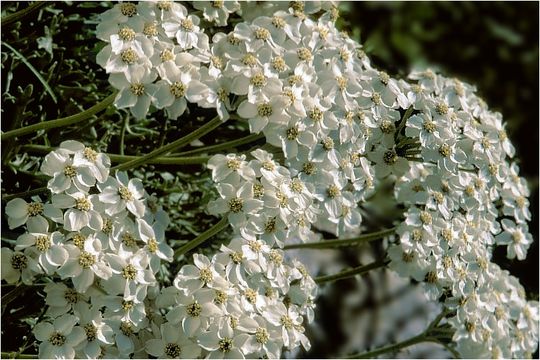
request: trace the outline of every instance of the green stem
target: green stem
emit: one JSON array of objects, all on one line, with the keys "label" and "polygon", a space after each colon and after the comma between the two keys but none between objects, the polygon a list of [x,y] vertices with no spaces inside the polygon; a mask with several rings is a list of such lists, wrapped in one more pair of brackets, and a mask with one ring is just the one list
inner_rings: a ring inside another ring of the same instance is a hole
[{"label": "green stem", "polygon": [[331,275],[321,276],[314,278],[314,281],[318,284],[320,284],[332,281],[336,281],[349,278],[354,276],[363,274],[372,270],[381,268],[385,267],[389,262],[385,260],[380,260],[367,265],[360,266]]},{"label": "green stem", "polygon": [[37,359],[38,357],[38,355],[26,354],[22,354],[15,352],[1,352],[1,358],[5,359],[9,358],[10,359]]},{"label": "green stem", "polygon": [[303,243],[287,245],[282,248],[285,250],[301,248],[321,249],[328,248],[333,248],[343,246],[354,246],[362,243],[384,238],[384,237],[395,233],[396,228],[395,227],[383,230],[376,232],[361,235],[357,237],[349,239],[340,239],[324,240],[319,242]]},{"label": "green stem", "polygon": [[7,201],[11,200],[15,198],[27,198],[32,196],[41,194],[47,191],[49,189],[46,187],[40,187],[40,188],[18,193],[6,195],[2,195],[2,199],[3,201]]},{"label": "green stem", "polygon": [[414,110],[412,104],[406,111],[403,116],[399,125],[396,131],[396,137],[400,134],[401,130],[405,127],[406,122],[411,115]]},{"label": "green stem", "polygon": [[37,1],[25,8],[16,12],[6,16],[1,19],[1,27],[3,28],[8,26],[20,20],[35,11],[47,5],[47,1]]},{"label": "green stem", "polygon": [[258,140],[264,138],[264,134],[252,134],[247,136],[234,140],[226,142],[219,144],[207,146],[179,153],[174,155],[182,156],[191,155],[202,153],[211,152],[217,152],[223,150],[231,149],[241,145],[247,144]]},{"label": "green stem", "polygon": [[[147,161],[148,164],[173,165],[181,165],[202,164],[207,163],[210,157],[206,156],[193,156],[189,157],[163,157],[153,158]],[[146,155],[141,156],[125,155],[113,154],[109,153],[105,153],[111,160],[111,162],[116,163],[122,164],[130,162],[138,159]],[[24,145],[22,148],[23,151],[28,151],[38,153],[47,153],[56,149],[52,147],[48,147],[40,145]]]},{"label": "green stem", "polygon": [[365,358],[374,358],[380,355],[387,353],[394,353],[404,348],[423,342],[434,341],[434,340],[426,338],[425,334],[422,333],[418,335],[411,338],[398,343],[377,349],[370,351],[350,356],[348,358],[354,359]]},{"label": "green stem", "polygon": [[136,157],[136,158],[114,167],[110,170],[125,170],[139,166],[149,162],[150,160],[162,155],[169,153],[174,150],[182,147],[208,133],[223,123],[220,118],[217,116],[193,132],[177,140],[151,152],[145,155]]},{"label": "green stem", "polygon": [[120,155],[124,155],[125,136],[126,130],[129,125],[128,126],[129,118],[129,112],[125,117],[123,123],[120,135],[120,147],[119,149]]},{"label": "green stem", "polygon": [[225,216],[217,223],[209,229],[198,236],[194,239],[185,244],[176,250],[174,254],[175,258],[180,256],[195,248],[203,243],[207,240],[223,230],[229,225],[228,217]]},{"label": "green stem", "polygon": [[32,64],[24,57],[25,56],[8,44],[6,43],[2,43],[2,45],[3,45],[13,52],[15,56],[21,60],[37,78],[42,84],[44,86],[45,90],[51,97],[55,104],[57,103],[57,98],[52,89],[47,82],[41,75],[38,70],[34,68]]},{"label": "green stem", "polygon": [[41,130],[47,130],[53,128],[62,127],[84,121],[97,113],[105,109],[111,104],[112,104],[116,96],[116,91],[110,95],[99,103],[80,113],[63,118],[43,122],[12,130],[2,134],[0,139],[3,141],[15,137],[17,137]]}]

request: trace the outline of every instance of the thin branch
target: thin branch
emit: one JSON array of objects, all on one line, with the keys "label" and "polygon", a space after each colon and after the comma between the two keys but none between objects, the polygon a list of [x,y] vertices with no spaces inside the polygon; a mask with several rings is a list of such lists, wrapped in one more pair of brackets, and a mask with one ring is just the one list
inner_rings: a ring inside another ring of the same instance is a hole
[{"label": "thin branch", "polygon": [[394,227],[389,229],[385,229],[380,231],[361,235],[357,237],[349,239],[339,239],[325,240],[318,242],[313,242],[294,244],[284,246],[284,250],[303,248],[319,249],[340,247],[341,246],[355,246],[361,243],[368,242],[380,239],[395,233],[396,228]]},{"label": "thin branch", "polygon": [[380,260],[367,265],[360,266],[331,275],[321,276],[314,278],[314,281],[318,284],[322,284],[327,282],[336,281],[353,277],[357,275],[361,275],[370,271],[384,267],[390,262],[386,260]]},{"label": "thin branch", "polygon": [[229,224],[228,218],[229,217],[225,216],[217,223],[209,229],[198,236],[194,239],[185,244],[175,251],[174,256],[175,258],[186,253],[191,250],[197,247],[226,228]]}]

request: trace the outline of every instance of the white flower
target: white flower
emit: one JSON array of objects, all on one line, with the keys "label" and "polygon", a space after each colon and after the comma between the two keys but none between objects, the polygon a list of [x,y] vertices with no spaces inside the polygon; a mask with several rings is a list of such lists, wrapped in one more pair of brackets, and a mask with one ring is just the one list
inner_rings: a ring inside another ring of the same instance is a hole
[{"label": "white flower", "polygon": [[194,343],[183,333],[179,331],[177,327],[169,323],[161,325],[160,335],[153,339],[146,341],[145,349],[149,354],[158,358],[198,358],[201,353],[201,348]]},{"label": "white flower", "polygon": [[110,177],[104,184],[97,185],[101,190],[99,196],[99,200],[107,205],[105,210],[109,215],[113,215],[125,210],[126,208],[134,215],[139,218],[144,216],[146,209],[143,198],[144,194],[144,189],[141,180],[136,178],[130,180],[125,172],[117,172],[114,178]]},{"label": "white flower", "polygon": [[101,312],[96,307],[92,307],[85,303],[79,302],[74,307],[74,312],[79,318],[78,324],[84,331],[85,338],[82,341],[76,348],[78,357],[95,358],[99,357],[102,351],[101,347],[105,347],[114,343],[113,335],[114,336],[112,328],[105,323]]},{"label": "white flower", "polygon": [[58,274],[64,279],[71,278],[75,289],[80,293],[85,293],[90,286],[94,283],[95,276],[104,279],[109,278],[112,274],[111,270],[103,261],[99,241],[96,239],[90,239],[84,244],[84,251],[73,245],[65,245],[65,249],[69,252],[69,257],[65,264],[58,270]]},{"label": "white flower", "polygon": [[73,166],[78,167],[88,167],[99,183],[105,182],[109,175],[109,170],[111,163],[107,155],[97,152],[93,149],[77,141],[71,140],[66,140],[60,144],[60,149],[68,151],[74,154],[73,162]]},{"label": "white flower", "polygon": [[1,278],[9,284],[15,284],[21,279],[24,284],[31,284],[35,275],[42,272],[37,262],[28,255],[28,249],[23,253],[19,251],[14,251],[5,247],[1,247]]},{"label": "white flower", "polygon": [[533,241],[532,236],[529,232],[526,224],[517,225],[511,220],[507,219],[503,219],[501,223],[504,230],[505,231],[496,236],[497,243],[503,245],[507,245],[507,255],[509,259],[513,259],[517,257],[518,260],[523,260],[526,258],[527,250]]},{"label": "white flower", "polygon": [[203,10],[203,14],[204,18],[210,22],[214,22],[217,26],[223,26],[227,25],[227,21],[229,17],[229,14],[236,12],[240,9],[240,4],[235,0],[233,1],[198,1],[193,3],[193,7],[199,10]]},{"label": "white flower", "polygon": [[255,171],[249,166],[247,161],[245,161],[246,157],[245,155],[241,155],[229,154],[225,156],[220,154],[216,154],[210,159],[207,166],[212,170],[212,178],[214,182],[224,182],[237,185],[241,178],[251,182],[255,177]]},{"label": "white flower", "polygon": [[44,174],[54,177],[49,180],[47,187],[51,190],[52,193],[60,193],[69,189],[73,184],[80,192],[88,192],[89,188],[95,184],[96,180],[90,168],[83,166],[74,166],[72,156],[60,148],[59,150],[49,153],[45,158],[40,169]]},{"label": "white flower", "polygon": [[37,233],[27,233],[20,236],[17,240],[17,245],[15,246],[15,250],[29,249],[29,252],[35,252],[38,262],[48,275],[53,275],[57,269],[65,263],[68,258],[68,251],[63,247],[64,237],[60,232],[56,231],[52,233],[49,233],[44,229],[46,231]]},{"label": "white flower", "polygon": [[135,66],[128,74],[120,73],[115,73],[110,75],[109,80],[113,87],[120,90],[115,99],[115,106],[120,109],[125,108],[130,108],[131,113],[138,119],[142,119],[146,117],[150,106],[154,98],[153,97],[157,89],[156,85],[152,83],[157,77],[156,73],[143,66]]},{"label": "white flower", "polygon": [[28,232],[40,231],[43,229],[48,227],[48,223],[46,217],[58,223],[62,223],[62,212],[53,204],[42,203],[40,199],[37,196],[32,202],[28,203],[25,200],[18,198],[11,200],[6,204],[5,212],[8,217],[8,224],[10,229],[12,229],[26,224]]},{"label": "white flower", "polygon": [[88,227],[94,230],[101,230],[103,225],[103,220],[98,210],[100,205],[99,202],[98,195],[86,195],[85,193],[77,192],[67,194],[58,194],[53,196],[52,199],[53,205],[59,208],[65,208],[69,209],[64,214],[64,228],[69,231],[79,231],[84,227]]},{"label": "white flower", "polygon": [[244,333],[234,333],[229,326],[229,331],[224,331],[216,326],[212,326],[210,330],[199,335],[197,339],[199,346],[206,350],[211,351],[210,357],[217,359],[244,359],[244,355],[240,350],[244,344],[248,337],[248,335]]},{"label": "white flower", "polygon": [[64,358],[71,359],[75,358],[75,352],[74,347],[78,345],[84,338],[85,334],[83,329],[75,326],[77,319],[74,315],[66,314],[56,319],[53,323],[47,322],[41,322],[36,325],[33,332],[37,340],[41,342],[39,349],[39,354],[40,358]]}]

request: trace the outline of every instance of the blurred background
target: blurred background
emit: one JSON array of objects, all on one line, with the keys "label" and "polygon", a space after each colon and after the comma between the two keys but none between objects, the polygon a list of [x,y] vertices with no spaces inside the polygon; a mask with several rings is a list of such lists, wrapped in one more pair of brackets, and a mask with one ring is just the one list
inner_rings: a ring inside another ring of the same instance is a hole
[{"label": "blurred background", "polygon": [[[529,225],[535,241],[525,261],[511,261],[506,259],[504,247],[495,251],[494,261],[520,279],[526,290],[528,299],[538,299],[538,194],[539,112],[538,94],[539,66],[538,54],[539,2],[340,2],[338,28],[346,30],[350,36],[362,44],[374,67],[388,72],[392,76],[403,79],[413,67],[430,67],[449,77],[453,76],[476,86],[479,94],[492,110],[501,112],[507,124],[507,130],[517,151],[516,159],[531,191],[530,202],[533,217]],[[429,318],[434,316],[435,309],[415,293],[419,290],[405,285],[401,291],[399,281],[389,274],[375,273],[364,277],[361,282],[354,280],[337,282],[324,288],[317,304],[316,321],[321,325],[310,328],[313,347],[311,351],[296,356],[314,358],[337,357],[368,347],[385,345],[391,342],[405,339],[422,331]],[[335,266],[336,258],[348,266],[358,266],[359,262],[368,263],[344,249],[342,253],[308,254],[301,257],[314,262],[327,260],[329,266]],[[450,355],[434,344],[411,347],[409,353],[397,355],[421,358],[445,357]],[[363,252],[368,257],[378,251],[377,244]],[[332,268],[323,266],[324,271],[332,272]]]}]

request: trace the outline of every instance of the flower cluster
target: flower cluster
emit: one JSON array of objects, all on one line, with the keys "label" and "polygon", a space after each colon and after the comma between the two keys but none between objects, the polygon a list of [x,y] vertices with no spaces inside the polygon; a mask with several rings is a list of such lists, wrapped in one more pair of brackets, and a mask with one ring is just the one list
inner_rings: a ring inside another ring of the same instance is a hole
[{"label": "flower cluster", "polygon": [[174,286],[164,288],[156,300],[159,307],[168,307],[165,323],[161,325],[161,332],[153,333],[156,338],[146,341],[146,351],[153,356],[174,358],[180,356],[184,358],[195,358],[201,356],[207,358],[279,358],[283,347],[294,349],[301,344],[308,350],[311,344],[304,334],[303,316],[307,314],[309,322],[313,321],[313,301],[317,287],[302,265],[295,261],[292,266],[285,264],[282,250],[271,248],[262,241],[255,238],[248,240],[237,236],[227,245],[222,245],[220,251],[210,259],[200,254],[194,254],[194,265],[185,265],[174,280]]},{"label": "flower cluster", "polygon": [[[169,118],[178,119],[192,102],[203,108],[215,108],[223,122],[232,116],[246,121],[252,133],[263,133],[267,145],[248,154],[215,155],[208,164],[221,198],[210,203],[210,212],[226,216],[234,231],[233,240],[210,258],[195,253],[194,264],[182,267],[172,286],[160,290],[154,278],[162,260],[171,261],[172,251],[163,240],[167,217],[151,205],[141,183],[120,173],[110,177],[108,158],[70,140],[48,156],[41,170],[51,177],[48,186],[53,194],[51,204],[16,199],[6,205],[10,228],[25,225],[28,231],[17,240],[15,251],[2,247],[2,278],[10,283],[31,281],[39,273],[71,279],[73,286],[57,285],[47,287],[50,320],[36,325],[35,334],[42,343],[41,355],[91,356],[224,357],[279,357],[283,348],[310,347],[301,325],[305,314],[311,322],[316,285],[299,263],[284,264],[281,248],[286,241],[316,241],[315,228],[339,235],[358,233],[362,228],[361,204],[382,186],[393,185],[396,201],[405,207],[404,219],[396,229],[400,239],[387,248],[391,269],[422,282],[429,299],[442,301],[448,310],[457,350],[465,357],[522,357],[535,350],[538,342],[538,302],[527,301],[519,281],[490,261],[494,246],[506,246],[508,258],[524,259],[532,239],[526,223],[530,220],[527,186],[512,158],[515,151],[506,135],[500,114],[491,112],[470,85],[426,71],[413,72],[405,82],[372,67],[360,45],[336,29],[337,9],[332,3],[304,2],[277,3],[195,2],[192,14],[184,5],[167,1],[150,1],[137,4],[123,2],[103,14],[96,35],[107,43],[96,59],[109,75],[109,82],[119,91],[114,105],[128,109],[139,120],[155,109],[164,109]],[[220,31],[234,15],[244,20],[231,22],[228,34]]]},{"label": "flower cluster", "polygon": [[[41,172],[50,177],[47,186],[51,193],[51,201],[43,203],[38,196],[28,203],[22,199],[12,199],[6,206],[9,228],[26,225],[26,231],[17,239],[14,249],[2,248],[2,279],[11,284],[21,281],[30,286],[39,275],[54,279],[45,286],[47,310],[47,318],[36,325],[33,332],[40,344],[40,356],[48,358],[61,357],[95,357],[117,353],[127,355],[135,349],[130,334],[146,327],[149,321],[152,295],[157,285],[155,275],[160,269],[161,261],[172,261],[172,250],[164,240],[164,231],[169,221],[168,216],[144,190],[140,179],[130,179],[121,171],[110,177],[110,161],[108,157],[76,141],[69,140],[61,143],[60,147],[46,156],[41,167]],[[59,277],[63,282],[53,280]]]},{"label": "flower cluster", "polygon": [[453,339],[462,355],[468,357],[523,357],[535,351],[538,340],[538,302],[526,300],[523,288],[515,278],[491,261],[493,246],[506,246],[508,258],[523,260],[532,241],[526,221],[531,219],[527,197],[529,193],[525,180],[519,177],[517,165],[508,161],[515,151],[506,134],[500,113],[491,112],[470,86],[455,79],[445,78],[428,70],[410,74],[413,84],[404,86],[409,103],[415,114],[408,119],[405,128],[405,154],[416,161],[409,171],[397,181],[395,189],[398,201],[407,207],[404,220],[397,229],[401,242],[387,250],[392,261],[390,267],[403,274],[424,282],[427,295],[434,300],[444,296],[446,306],[457,314],[449,321],[456,330]]}]

